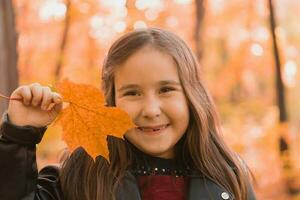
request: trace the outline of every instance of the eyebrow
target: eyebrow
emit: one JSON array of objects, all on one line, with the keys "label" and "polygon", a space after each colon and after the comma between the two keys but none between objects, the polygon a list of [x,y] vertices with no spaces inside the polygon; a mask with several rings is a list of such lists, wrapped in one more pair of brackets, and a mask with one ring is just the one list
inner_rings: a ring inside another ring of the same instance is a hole
[{"label": "eyebrow", "polygon": [[[174,85],[178,86],[182,85],[178,82],[173,80],[162,80],[164,81],[160,81],[156,84],[161,86],[168,85]],[[119,92],[120,92],[127,89],[133,88],[137,88],[140,87],[136,84],[128,84],[126,85],[125,85],[119,88],[118,91]]]}]

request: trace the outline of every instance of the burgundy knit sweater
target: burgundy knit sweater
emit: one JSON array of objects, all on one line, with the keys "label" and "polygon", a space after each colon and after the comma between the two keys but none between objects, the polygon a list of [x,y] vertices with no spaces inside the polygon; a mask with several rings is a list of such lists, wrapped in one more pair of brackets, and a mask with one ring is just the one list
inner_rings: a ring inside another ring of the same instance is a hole
[{"label": "burgundy knit sweater", "polygon": [[184,166],[181,166],[172,159],[167,159],[147,156],[143,155],[143,162],[139,161],[135,167],[133,171],[137,179],[138,184],[142,200],[183,200],[187,199],[187,190],[189,182],[188,173]]},{"label": "burgundy knit sweater", "polygon": [[[137,177],[138,183],[140,189],[142,200],[186,200],[187,198],[186,196],[187,192],[188,178],[185,176],[176,177],[168,175],[152,175],[148,176],[139,176]],[[147,181],[149,178],[149,184],[147,187]]]}]

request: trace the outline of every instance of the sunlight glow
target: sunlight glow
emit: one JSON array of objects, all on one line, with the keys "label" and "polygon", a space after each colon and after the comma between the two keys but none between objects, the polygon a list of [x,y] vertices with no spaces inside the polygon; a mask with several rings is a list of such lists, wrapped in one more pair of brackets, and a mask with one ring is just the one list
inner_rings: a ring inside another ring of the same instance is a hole
[{"label": "sunlight glow", "polygon": [[101,6],[106,7],[109,13],[109,14],[99,14],[91,17],[90,20],[90,36],[97,40],[98,43],[102,45],[106,45],[115,37],[117,33],[121,33],[125,31],[127,27],[127,25],[125,21],[125,19],[128,13],[128,11],[126,7],[126,0],[114,0],[108,1],[104,0],[100,0]]},{"label": "sunlight glow", "polygon": [[224,0],[215,0],[213,1],[209,1],[210,7],[211,7],[211,11],[212,11],[214,15],[218,15],[219,14],[223,11],[224,5],[225,4]]},{"label": "sunlight glow", "polygon": [[139,20],[140,21],[136,21],[134,24],[134,29],[138,29],[147,28],[147,24],[143,21]]},{"label": "sunlight glow", "polygon": [[260,41],[267,41],[269,38],[269,32],[267,28],[262,26],[260,27],[258,27],[254,29],[251,33],[251,37],[253,40]]},{"label": "sunlight glow", "polygon": [[144,10],[148,8],[150,8],[155,9],[160,11],[163,10],[164,5],[162,1],[160,0],[136,0],[135,4],[136,8],[140,10]]},{"label": "sunlight glow", "polygon": [[291,86],[289,87],[295,86],[296,82],[295,78],[297,73],[297,67],[298,67],[296,63],[294,61],[290,60],[289,61],[288,60],[284,66],[284,80],[286,84],[286,85]]},{"label": "sunlight glow", "polygon": [[122,7],[126,6],[126,0],[100,0],[101,5],[108,8],[115,7]]},{"label": "sunlight glow", "polygon": [[103,19],[103,18],[97,15],[96,15],[92,17],[91,16],[90,22],[90,26],[94,29],[96,29],[100,27],[104,24]]},{"label": "sunlight glow", "polygon": [[66,13],[66,11],[67,9],[65,4],[57,0],[48,0],[40,7],[39,12],[39,16],[41,20],[46,22],[54,19],[55,20],[59,20],[64,18]]},{"label": "sunlight glow", "polygon": [[91,29],[90,34],[90,36],[96,39],[98,39],[96,40],[102,44],[107,45],[108,45],[110,41],[115,34],[114,30],[111,27],[107,26],[103,25],[105,26],[102,26],[96,29]]},{"label": "sunlight glow", "polygon": [[115,23],[113,27],[116,32],[121,33],[125,31],[127,26],[126,22],[123,21],[119,21]]},{"label": "sunlight glow", "polygon": [[177,26],[178,24],[178,19],[174,16],[169,16],[166,20],[166,22],[168,26],[173,28]]},{"label": "sunlight glow", "polygon": [[157,10],[153,9],[147,9],[145,12],[145,16],[149,21],[153,21],[157,19],[158,18],[158,14],[159,14]]},{"label": "sunlight glow", "polygon": [[180,4],[188,4],[192,3],[192,0],[174,0],[175,3]]},{"label": "sunlight glow", "polygon": [[286,37],[286,30],[279,26],[275,28],[275,33],[278,38],[284,40]]},{"label": "sunlight glow", "polygon": [[260,44],[256,43],[255,43],[251,45],[251,53],[256,56],[262,56],[263,52],[264,52],[263,48]]},{"label": "sunlight glow", "polygon": [[114,8],[114,10],[112,14],[114,17],[119,18],[123,18],[127,16],[128,12],[126,7],[116,7],[118,8]]}]

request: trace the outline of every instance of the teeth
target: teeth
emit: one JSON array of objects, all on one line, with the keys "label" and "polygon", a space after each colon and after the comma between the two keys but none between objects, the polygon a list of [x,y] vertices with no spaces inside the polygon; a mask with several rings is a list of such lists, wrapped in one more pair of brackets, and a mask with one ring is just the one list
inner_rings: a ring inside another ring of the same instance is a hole
[{"label": "teeth", "polygon": [[155,131],[160,129],[156,129],[146,128],[141,128],[142,130],[147,131]]},{"label": "teeth", "polygon": [[167,127],[167,126],[167,125],[160,128],[153,128],[155,129],[151,128],[146,128],[140,127],[139,129],[143,131],[158,131]]}]

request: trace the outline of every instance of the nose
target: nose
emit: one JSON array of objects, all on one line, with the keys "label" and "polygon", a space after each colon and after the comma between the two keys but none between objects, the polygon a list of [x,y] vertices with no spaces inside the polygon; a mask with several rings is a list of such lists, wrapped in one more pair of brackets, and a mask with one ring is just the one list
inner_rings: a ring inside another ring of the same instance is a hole
[{"label": "nose", "polygon": [[147,98],[146,98],[143,105],[141,114],[143,118],[151,119],[159,117],[161,114],[161,104],[159,100],[155,97],[149,97]]}]

